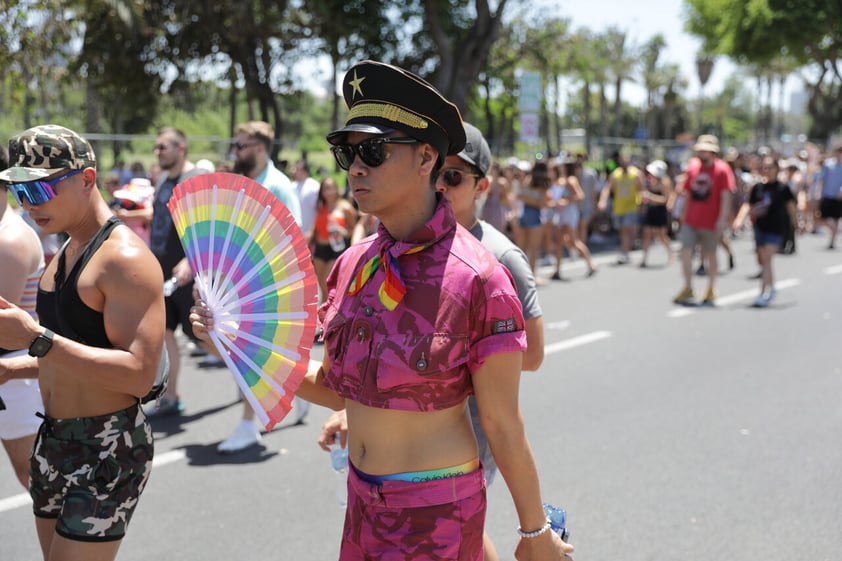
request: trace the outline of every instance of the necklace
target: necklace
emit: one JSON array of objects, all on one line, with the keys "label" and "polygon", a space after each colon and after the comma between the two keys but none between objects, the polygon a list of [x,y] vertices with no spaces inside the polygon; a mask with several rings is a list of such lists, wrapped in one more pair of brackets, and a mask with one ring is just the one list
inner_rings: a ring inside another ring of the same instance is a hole
[{"label": "necklace", "polygon": [[87,241],[80,245],[75,248],[72,247],[69,242],[65,250],[65,251],[70,257],[74,257],[85,250],[91,243],[96,235],[96,234],[92,235]]}]

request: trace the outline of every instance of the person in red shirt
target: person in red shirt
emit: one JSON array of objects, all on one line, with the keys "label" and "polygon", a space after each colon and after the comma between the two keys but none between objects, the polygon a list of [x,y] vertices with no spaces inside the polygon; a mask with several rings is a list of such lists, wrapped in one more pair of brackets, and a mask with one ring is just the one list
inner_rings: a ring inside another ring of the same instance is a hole
[{"label": "person in red shirt", "polygon": [[682,248],[680,253],[684,286],[673,301],[678,304],[689,304],[695,302],[695,296],[692,286],[692,254],[696,245],[700,245],[706,268],[708,285],[701,303],[705,305],[714,305],[716,296],[715,283],[717,272],[716,249],[722,234],[727,225],[735,186],[735,178],[729,165],[719,157],[719,141],[715,135],[700,135],[693,149],[696,155],[688,163],[686,177],[681,189],[686,199],[682,221],[681,238]]}]

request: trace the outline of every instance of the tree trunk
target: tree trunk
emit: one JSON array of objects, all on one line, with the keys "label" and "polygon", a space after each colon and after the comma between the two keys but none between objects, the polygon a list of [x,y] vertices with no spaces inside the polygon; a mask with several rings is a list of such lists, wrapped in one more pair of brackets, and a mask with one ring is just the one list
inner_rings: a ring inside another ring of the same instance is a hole
[{"label": "tree trunk", "polygon": [[445,32],[437,0],[424,0],[425,17],[430,33],[439,55],[439,65],[432,83],[441,91],[443,95],[457,106],[461,112],[465,110],[470,89],[485,66],[489,52],[499,37],[502,16],[507,0],[500,0],[495,13],[491,13],[487,0],[475,0],[477,16],[472,27],[466,31],[463,37],[455,41]]},{"label": "tree trunk", "polygon": [[496,127],[495,125],[493,111],[491,105],[491,94],[490,79],[487,73],[482,83],[485,93],[483,107],[485,116],[486,128],[486,138],[492,150],[493,154],[499,155],[499,143],[495,133]]},{"label": "tree trunk", "polygon": [[590,157],[592,148],[591,143],[592,143],[591,124],[591,99],[590,82],[586,79],[584,82],[582,91],[583,99],[583,107],[584,119],[583,123],[585,130],[586,139],[585,140],[585,146],[588,156]]},{"label": "tree trunk", "polygon": [[[237,99],[236,76],[236,68],[233,61],[229,69],[229,79],[230,87],[228,105],[229,103],[229,137],[235,137],[235,128],[237,125]],[[226,149],[226,156],[230,147],[229,145]]]},{"label": "tree trunk", "polygon": [[615,98],[613,110],[613,117],[612,136],[616,137],[620,137],[621,111],[621,99],[622,79],[618,77],[615,82]]},{"label": "tree trunk", "polygon": [[604,145],[605,138],[608,136],[608,129],[607,100],[604,83],[600,83],[599,88],[599,112],[600,134]]}]

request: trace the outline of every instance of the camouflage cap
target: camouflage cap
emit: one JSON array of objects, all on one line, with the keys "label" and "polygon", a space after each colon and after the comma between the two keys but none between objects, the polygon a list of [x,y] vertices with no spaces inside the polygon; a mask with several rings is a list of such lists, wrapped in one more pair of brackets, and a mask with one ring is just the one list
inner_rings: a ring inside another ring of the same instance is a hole
[{"label": "camouflage cap", "polygon": [[11,183],[31,181],[47,177],[63,170],[83,169],[89,167],[96,167],[96,158],[89,142],[73,131],[61,126],[49,124],[30,128],[9,140],[9,169],[0,172],[0,179]]}]

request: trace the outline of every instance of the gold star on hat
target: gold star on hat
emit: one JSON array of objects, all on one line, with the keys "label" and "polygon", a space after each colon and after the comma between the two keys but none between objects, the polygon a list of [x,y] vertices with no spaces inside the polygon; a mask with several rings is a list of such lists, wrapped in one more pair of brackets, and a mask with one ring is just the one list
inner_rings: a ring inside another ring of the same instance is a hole
[{"label": "gold star on hat", "polygon": [[[404,69],[375,61],[363,61],[356,64],[344,75],[342,91],[344,99],[349,110],[345,126],[328,134],[326,139],[333,145],[345,141],[348,133],[355,132],[378,135],[385,135],[397,130],[424,143],[430,144],[437,150],[440,162],[448,155],[458,154],[465,146],[466,136],[459,110],[428,82]],[[366,92],[362,91],[361,84],[367,77]]]},{"label": "gold star on hat", "polygon": [[365,79],[365,77],[359,78],[357,76],[356,69],[354,72],[354,79],[348,82],[352,87],[352,99],[355,98],[358,92],[361,97],[364,95],[361,89],[361,84]]}]

